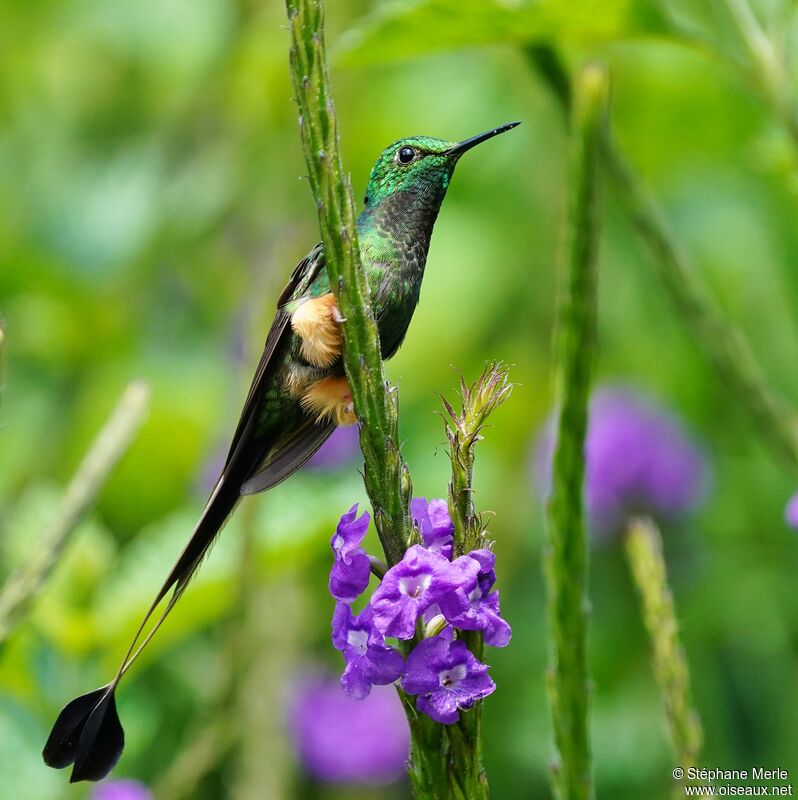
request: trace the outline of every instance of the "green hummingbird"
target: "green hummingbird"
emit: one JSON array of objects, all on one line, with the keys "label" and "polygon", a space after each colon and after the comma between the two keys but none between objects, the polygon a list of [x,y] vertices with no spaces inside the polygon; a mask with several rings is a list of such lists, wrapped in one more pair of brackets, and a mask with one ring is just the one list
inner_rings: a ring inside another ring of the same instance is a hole
[{"label": "green hummingbird", "polygon": [[[301,467],[323,444],[337,426],[357,422],[342,360],[341,320],[327,273],[323,246],[319,244],[299,263],[278,300],[277,311],[230,446],[223,469],[189,541],[152,602],[112,682],[69,702],[58,716],[42,753],[46,764],[57,769],[73,765],[70,782],[104,779],[118,761],[124,747],[124,734],[115,705],[115,688],[183,593],[205,554],[242,496],[273,488]],[[457,143],[421,136],[402,139],[383,150],[371,172],[363,210],[356,222],[362,264],[366,274],[384,359],[392,358],[402,343],[417,304],[433,227],[459,157],[472,147],[519,125],[515,121]],[[150,618],[171,590],[171,596],[157,621],[134,651]]]}]

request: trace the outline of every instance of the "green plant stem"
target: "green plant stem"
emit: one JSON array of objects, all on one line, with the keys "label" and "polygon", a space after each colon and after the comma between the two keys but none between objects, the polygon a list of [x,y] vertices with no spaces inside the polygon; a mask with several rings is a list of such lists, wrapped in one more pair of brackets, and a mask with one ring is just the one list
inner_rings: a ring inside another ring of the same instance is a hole
[{"label": "green plant stem", "polygon": [[449,787],[449,739],[445,726],[440,725],[416,710],[415,697],[408,695],[397,685],[397,690],[408,720],[411,738],[410,757],[408,767],[408,774],[416,800],[449,800],[452,796]]},{"label": "green plant stem", "polygon": [[371,305],[368,286],[360,261],[354,205],[349,177],[343,169],[338,140],[337,123],[328,80],[323,24],[324,13],[322,0],[286,0],[291,36],[291,71],[300,117],[300,127],[311,187],[317,206],[328,273],[344,323],[344,362],[360,427],[360,441],[365,463],[365,483],[373,508],[375,522],[389,566],[400,560],[406,548],[410,530],[409,505],[412,489],[409,473],[398,447],[397,402],[396,392],[387,385],[383,369],[377,328]]},{"label": "green plant stem", "polygon": [[[741,402],[772,451],[794,471],[798,473],[798,418],[793,408],[780,397],[770,391],[766,379],[745,338],[724,316],[695,277],[696,271],[676,241],[660,208],[640,177],[607,132],[603,139],[603,161],[618,199],[638,234],[648,248],[661,283],[702,354],[731,389],[730,395]],[[563,78],[567,71],[556,53],[548,48],[539,48],[528,53],[531,62],[566,111],[570,106],[570,94],[562,90]],[[546,52],[543,69],[540,53],[541,49]]]},{"label": "green plant stem", "polygon": [[473,472],[476,446],[490,414],[509,397],[513,387],[510,382],[507,368],[497,363],[490,363],[472,386],[467,386],[461,375],[460,384],[461,404],[459,412],[443,397],[442,401],[448,416],[445,420],[445,430],[449,444],[452,471],[450,480],[448,501],[450,516],[454,526],[454,558],[484,546],[483,535],[485,527],[475,509],[473,499]]},{"label": "green plant stem", "polygon": [[[485,527],[474,506],[473,473],[476,445],[490,413],[509,397],[512,390],[507,369],[497,364],[490,364],[470,387],[460,377],[461,407],[457,412],[450,403],[443,398],[448,417],[444,426],[449,443],[452,472],[449,488],[448,506],[454,529],[453,557],[457,557],[476,549],[487,547]],[[448,756],[446,760],[452,797],[463,797],[467,800],[487,800],[489,793],[488,779],[482,762],[482,702],[478,701],[472,709],[461,711],[459,723],[445,729]],[[462,631],[462,638],[478,660],[482,661],[484,648],[483,635],[478,631]]]},{"label": "green plant stem", "polygon": [[104,485],[113,468],[126,451],[144,419],[148,405],[149,389],[143,382],[134,382],[127,387],[108,421],[98,435],[68,486],[50,525],[44,533],[32,558],[25,566],[11,575],[0,592],[0,643],[10,634],[20,614],[34,598],[53,570],[72,533]]},{"label": "green plant stem", "polygon": [[600,65],[588,65],[576,76],[568,226],[566,287],[560,303],[557,336],[557,361],[556,390],[559,412],[557,444],[554,456],[552,494],[548,505],[549,519],[545,564],[550,622],[552,663],[550,671],[549,692],[557,755],[551,776],[555,795],[560,800],[587,800],[593,797],[589,732],[590,689],[587,662],[588,603],[587,598],[588,556],[583,502],[584,450],[591,379],[596,342],[597,256],[600,225],[599,165],[608,101],[608,76]]},{"label": "green plant stem", "polygon": [[[291,71],[300,114],[300,126],[312,191],[316,200],[329,275],[344,322],[344,362],[360,424],[360,442],[365,464],[364,479],[388,567],[400,561],[412,534],[408,503],[412,494],[411,480],[398,448],[396,393],[387,386],[383,371],[377,328],[371,307],[368,286],[360,263],[351,186],[342,166],[337,137],[337,126],[328,81],[323,31],[323,6],[320,0],[286,0],[291,33]],[[450,790],[449,741],[445,728],[415,710],[415,699],[399,690],[411,729],[411,757],[408,771],[416,797],[425,800],[471,799]]]},{"label": "green plant stem", "polygon": [[701,722],[692,705],[688,665],[680,641],[673,599],[668,583],[660,533],[653,521],[646,518],[637,518],[628,523],[625,546],[632,574],[641,598],[644,624],[651,641],[655,674],[665,703],[670,737],[677,765],[686,771],[691,767],[698,767],[702,741]]}]

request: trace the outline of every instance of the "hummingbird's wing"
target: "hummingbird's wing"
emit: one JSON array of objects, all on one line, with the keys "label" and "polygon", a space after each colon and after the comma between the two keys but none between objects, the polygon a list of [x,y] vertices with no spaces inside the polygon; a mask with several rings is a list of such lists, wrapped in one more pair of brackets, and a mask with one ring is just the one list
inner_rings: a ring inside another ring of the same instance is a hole
[{"label": "hummingbird's wing", "polygon": [[[124,734],[115,708],[115,691],[119,681],[147,644],[173,608],[244,491],[258,491],[274,485],[300,467],[331,433],[335,425],[317,425],[312,419],[304,420],[291,431],[284,431],[277,441],[266,441],[258,435],[262,399],[274,374],[275,362],[274,357],[290,334],[290,316],[282,309],[286,302],[305,293],[324,265],[323,248],[319,244],[297,267],[278,301],[278,311],[269,333],[221,474],[189,541],[150,606],[112,682],[68,703],[57,718],[43,751],[44,762],[59,769],[74,764],[70,782],[103,779],[118,761],[124,745]],[[172,588],[174,590],[159,618],[150,629],[141,644],[134,650],[151,616]],[[252,487],[245,489],[251,477],[253,481]]]},{"label": "hummingbird's wing", "polygon": [[331,435],[336,427],[336,423],[329,421],[317,422],[314,418],[309,416],[276,445],[274,453],[260,469],[242,484],[240,494],[245,495],[258,493],[274,487],[304,465]]},{"label": "hummingbird's wing", "polygon": [[[176,586],[176,594],[182,592],[243,492],[248,494],[274,486],[301,466],[331,434],[335,426],[315,424],[312,419],[305,420],[294,430],[284,432],[277,441],[265,441],[258,435],[263,400],[274,374],[274,357],[291,333],[290,315],[283,309],[287,301],[304,295],[325,264],[323,247],[320,242],[296,267],[277,301],[277,312],[271,327],[230,446],[226,462],[197,527],[154,601],[153,608],[158,605],[172,587]],[[254,474],[263,475],[260,488],[242,491]]]},{"label": "hummingbird's wing", "polygon": [[[260,413],[260,404],[270,375],[268,368],[274,353],[289,327],[290,315],[283,310],[286,303],[305,294],[325,264],[323,248],[320,243],[305,259],[298,264],[277,302],[278,312],[267,337],[264,349],[232,440],[225,467],[227,469],[241,447],[256,432]],[[319,423],[309,416],[279,439],[270,450],[265,462],[259,465],[258,469],[242,483],[240,490],[241,495],[254,494],[272,488],[303,466],[330,436],[336,427],[334,423],[328,421]]]},{"label": "hummingbird's wing", "polygon": [[266,339],[265,345],[233,436],[224,469],[228,467],[234,455],[245,437],[245,431],[252,432],[257,426],[257,420],[272,358],[290,325],[290,315],[283,310],[286,303],[304,294],[313,282],[325,264],[323,246],[320,242],[295,268],[288,283],[277,300],[277,313]]},{"label": "hummingbird's wing", "polygon": [[[190,540],[157,595],[152,607],[156,607],[174,585],[180,593],[188,582],[236,503],[247,480],[260,468],[267,455],[269,464],[282,463],[280,442],[263,442],[258,436],[262,400],[273,376],[274,356],[290,332],[290,316],[282,309],[288,300],[304,294],[325,264],[322,244],[318,244],[297,266],[277,301],[277,313],[267,336],[265,345],[231,443],[226,462],[201,518]],[[333,431],[316,425],[319,431],[317,449]],[[287,477],[290,472],[282,469],[283,477]],[[305,434],[306,438],[316,441],[312,435]],[[270,485],[275,485],[279,481],[273,480]]]}]

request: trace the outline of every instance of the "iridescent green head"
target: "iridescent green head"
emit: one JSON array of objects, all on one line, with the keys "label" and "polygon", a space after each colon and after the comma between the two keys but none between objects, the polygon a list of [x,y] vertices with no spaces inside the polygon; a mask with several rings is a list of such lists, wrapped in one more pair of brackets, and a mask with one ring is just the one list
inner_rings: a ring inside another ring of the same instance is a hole
[{"label": "iridescent green head", "polygon": [[423,136],[404,138],[392,144],[382,152],[371,172],[365,198],[366,207],[372,206],[396,192],[409,191],[419,192],[441,202],[444,197],[456,164],[463,153],[485,140],[516,127],[520,122],[513,122],[460,142],[451,142]]}]

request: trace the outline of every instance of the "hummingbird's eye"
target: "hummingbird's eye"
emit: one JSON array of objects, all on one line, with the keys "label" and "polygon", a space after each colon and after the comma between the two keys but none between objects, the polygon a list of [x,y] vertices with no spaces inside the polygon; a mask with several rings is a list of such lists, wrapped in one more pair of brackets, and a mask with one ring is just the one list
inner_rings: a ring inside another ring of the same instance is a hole
[{"label": "hummingbird's eye", "polygon": [[397,151],[396,158],[398,162],[405,165],[411,163],[416,157],[417,153],[412,147],[404,146]]}]

